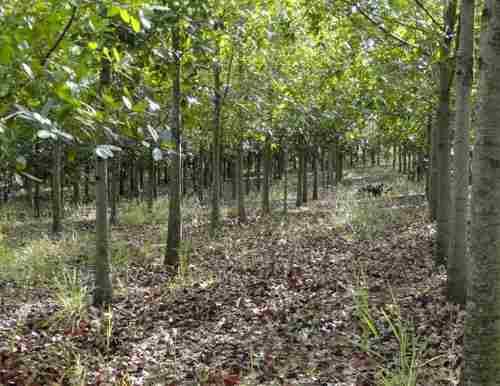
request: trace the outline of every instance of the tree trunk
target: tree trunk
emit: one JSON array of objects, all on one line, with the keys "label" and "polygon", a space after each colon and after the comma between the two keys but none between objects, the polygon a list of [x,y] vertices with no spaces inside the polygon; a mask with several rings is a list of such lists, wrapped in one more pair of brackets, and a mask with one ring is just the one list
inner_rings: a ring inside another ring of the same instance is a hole
[{"label": "tree trunk", "polygon": [[300,140],[298,148],[298,156],[299,162],[297,170],[297,184],[296,203],[296,207],[301,207],[303,202],[303,195],[302,191],[303,187],[303,178],[304,172],[303,174],[304,164],[303,149],[303,145]]},{"label": "tree trunk", "polygon": [[[500,205],[500,153],[500,102],[500,46],[498,42],[498,32],[500,28],[500,0],[486,0],[482,16],[482,30],[481,34],[479,96],[481,103],[474,149],[473,168],[473,184],[471,250],[471,265],[469,285],[467,293],[467,309],[465,325],[464,350],[464,386],[497,386],[500,379],[500,363],[499,359],[500,331],[498,325],[500,318],[500,298],[499,294],[500,272],[500,256],[499,251],[500,235],[499,231]],[[465,3],[473,3],[469,0]]]},{"label": "tree trunk", "polygon": [[110,174],[111,180],[109,183],[111,189],[110,190],[110,224],[115,226],[118,222],[117,206],[119,195],[119,188],[121,177],[121,158],[119,154],[116,154],[112,161],[112,170]]},{"label": "tree trunk", "polygon": [[313,178],[313,192],[312,201],[317,200],[319,199],[318,186],[318,165],[317,154],[318,156],[317,148],[314,148],[312,154],[312,158]]},{"label": "tree trunk", "polygon": [[236,163],[236,177],[235,175],[236,183],[237,196],[238,214],[239,222],[244,224],[247,220],[245,206],[245,194],[243,182],[243,143],[241,140],[238,145],[238,149]]},{"label": "tree trunk", "polygon": [[172,49],[175,54],[172,66],[172,77],[173,81],[172,98],[173,103],[172,108],[172,135],[175,146],[175,153],[173,157],[171,168],[169,204],[167,245],[165,257],[165,264],[172,267],[177,267],[179,263],[180,257],[179,250],[182,239],[182,223],[181,210],[182,188],[182,140],[181,135],[182,131],[181,124],[181,60],[178,53],[180,52],[180,42],[179,27],[177,23],[172,27]]},{"label": "tree trunk", "polygon": [[264,214],[268,214],[271,212],[270,203],[270,192],[272,159],[271,138],[267,133],[264,146],[264,173],[263,178],[262,201],[262,210]]},{"label": "tree trunk", "polygon": [[283,147],[283,159],[282,163],[283,171],[283,212],[285,216],[288,214],[288,148],[286,144],[284,144]]},{"label": "tree trunk", "polygon": [[255,174],[256,182],[256,188],[257,192],[260,192],[261,188],[261,164],[262,158],[261,153],[259,150],[258,153],[256,155]]},{"label": "tree trunk", "polygon": [[450,95],[451,71],[449,60],[451,43],[456,14],[456,0],[450,0],[444,14],[444,23],[447,33],[441,46],[441,61],[439,64],[440,75],[439,94],[439,104],[437,120],[439,133],[438,150],[438,173],[439,187],[437,219],[437,239],[435,260],[437,265],[445,264],[449,255],[450,239],[450,139]]},{"label": "tree trunk", "polygon": [[336,147],[335,142],[333,142],[329,145],[328,154],[328,167],[327,182],[327,186],[329,187],[333,187],[335,183],[335,171]]},{"label": "tree trunk", "polygon": [[251,173],[252,159],[250,151],[247,156],[246,179],[246,193],[247,195],[250,194],[251,188]]},{"label": "tree trunk", "polygon": [[40,218],[41,214],[40,207],[40,184],[39,182],[35,182],[34,202],[34,217],[36,218]]},{"label": "tree trunk", "polygon": [[96,167],[96,239],[95,286],[93,302],[95,306],[100,307],[110,304],[112,300],[112,289],[109,257],[108,238],[108,223],[107,212],[108,208],[107,189],[107,161],[97,156]]},{"label": "tree trunk", "polygon": [[154,170],[154,161],[152,151],[152,149],[149,155],[148,153],[148,181],[147,204],[148,210],[151,214],[153,210],[154,198],[154,194],[156,182]]},{"label": "tree trunk", "polygon": [[302,203],[307,203],[308,201],[308,163],[307,165],[308,157],[308,150],[306,145],[304,144],[302,153],[303,159],[303,176],[302,180],[303,184],[302,191]]},{"label": "tree trunk", "polygon": [[80,202],[80,171],[77,169],[75,176],[72,182],[72,188],[73,192],[72,197],[72,203],[74,206],[78,206]]},{"label": "tree trunk", "polygon": [[214,85],[214,95],[213,100],[214,104],[213,119],[213,135],[212,146],[213,150],[212,159],[212,171],[213,175],[212,180],[211,214],[210,221],[210,233],[211,237],[214,237],[220,225],[220,203],[221,169],[221,143],[222,139],[221,116],[222,102],[221,65],[216,60],[212,65]]},{"label": "tree trunk", "polygon": [[336,139],[335,142],[335,146],[336,160],[335,164],[336,168],[335,175],[335,183],[337,184],[341,182],[343,178],[344,162],[344,157],[341,144],[340,144],[338,139]]},{"label": "tree trunk", "polygon": [[22,180],[24,180],[24,184],[26,191],[26,202],[28,205],[31,211],[33,211],[34,206],[33,193],[33,181],[29,178],[26,177]]},{"label": "tree trunk", "polygon": [[61,177],[62,147],[62,143],[60,139],[57,139],[54,144],[53,155],[52,185],[52,235],[56,237],[60,236],[63,230],[62,225],[61,217],[62,213],[61,196]]},{"label": "tree trunk", "polygon": [[430,198],[431,220],[435,221],[437,219],[437,215],[439,202],[438,198],[439,192],[439,182],[438,153],[438,144],[439,132],[437,126],[437,122],[431,118],[430,124],[431,136],[430,138],[431,142],[430,177]]},{"label": "tree trunk", "polygon": [[473,77],[474,16],[474,0],[463,0],[461,8],[460,27],[460,41],[457,59],[456,80],[456,114],[455,149],[455,185],[454,189],[455,199],[455,217],[451,249],[447,267],[448,279],[448,299],[453,302],[465,306],[467,282],[467,240],[468,236],[467,227],[467,218],[469,174],[469,154],[470,146],[469,142],[471,110],[471,93]]}]

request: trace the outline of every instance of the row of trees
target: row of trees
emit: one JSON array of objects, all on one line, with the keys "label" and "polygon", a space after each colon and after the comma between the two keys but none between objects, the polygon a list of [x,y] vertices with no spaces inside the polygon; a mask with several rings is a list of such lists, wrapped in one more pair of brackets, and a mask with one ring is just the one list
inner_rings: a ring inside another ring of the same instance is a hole
[{"label": "row of trees", "polygon": [[[3,111],[1,138],[4,184],[16,173],[33,197],[35,212],[39,211],[40,190],[45,180],[50,180],[52,195],[52,234],[62,233],[62,180],[72,180],[74,202],[80,198],[80,178],[95,169],[98,246],[98,260],[105,272],[97,277],[109,277],[107,258],[107,206],[111,205],[111,220],[116,222],[116,200],[124,185],[123,178],[128,175],[132,193],[147,169],[150,181],[157,181],[157,171],[168,158],[170,201],[166,263],[176,266],[181,239],[181,200],[183,165],[190,155],[194,163],[203,166],[203,173],[193,185],[211,184],[210,230],[214,235],[220,222],[221,159],[229,159],[241,181],[245,153],[255,160],[259,181],[262,167],[262,207],[264,212],[270,212],[269,186],[273,156],[284,162],[297,155],[300,177],[297,205],[307,193],[307,176],[304,172],[309,152],[313,169],[317,168],[318,155],[327,160],[329,170],[337,169],[337,178],[341,178],[342,159],[347,150],[356,155],[358,146],[375,156],[383,146],[396,145],[400,154],[422,160],[425,138],[414,115],[420,112],[416,97],[407,89],[404,96],[383,73],[395,69],[395,79],[408,81],[399,70],[412,68],[418,52],[372,37],[372,19],[360,6],[287,2],[205,1],[137,2],[124,2],[119,6],[111,2],[37,2],[20,6],[15,2],[6,2],[0,9],[10,32],[3,37],[1,54]],[[96,304],[107,303],[111,298],[109,279],[97,284]],[[396,91],[410,102],[402,108],[394,95]],[[244,195],[240,194],[238,207],[244,219]],[[148,194],[151,203],[154,196],[155,184],[150,182]],[[88,179],[84,186],[84,198],[89,196]],[[244,191],[239,181],[235,190]],[[411,74],[417,78],[416,65]]]},{"label": "row of trees", "polygon": [[[240,218],[245,220],[243,175],[250,179],[253,166],[260,181],[262,168],[262,210],[270,212],[269,187],[273,160],[286,175],[288,160],[298,160],[297,205],[307,192],[307,153],[314,171],[320,158],[330,181],[341,178],[343,161],[359,146],[374,157],[383,149],[391,149],[403,165],[416,165],[420,173],[426,157],[430,162],[428,193],[432,217],[437,220],[436,263],[448,265],[448,298],[462,305],[470,297],[467,342],[467,384],[492,384],[500,371],[488,352],[500,339],[493,325],[498,318],[495,291],[497,281],[496,254],[496,136],[496,37],[498,1],[490,0],[484,3],[479,91],[481,100],[475,149],[471,264],[467,264],[467,236],[468,170],[475,21],[472,0],[434,2],[429,0],[402,1],[275,1],[219,0],[111,1],[63,0],[20,2],[5,0],[0,7],[5,32],[0,37],[0,172],[3,186],[16,177],[37,200],[46,181],[51,180],[53,233],[61,234],[62,180],[72,181],[75,201],[80,199],[80,177],[96,173],[97,270],[95,302],[98,306],[112,301],[108,256],[108,205],[111,205],[111,219],[116,222],[116,198],[123,189],[125,175],[129,179],[132,193],[144,174],[150,179],[148,194],[151,203],[161,170],[168,166],[169,214],[165,263],[177,265],[182,232],[182,185],[187,183],[186,162],[199,172],[191,184],[203,195],[202,186],[210,185],[210,230],[214,236],[221,222],[220,203],[224,159],[232,166]],[[450,105],[455,82],[455,179],[451,178]]]}]

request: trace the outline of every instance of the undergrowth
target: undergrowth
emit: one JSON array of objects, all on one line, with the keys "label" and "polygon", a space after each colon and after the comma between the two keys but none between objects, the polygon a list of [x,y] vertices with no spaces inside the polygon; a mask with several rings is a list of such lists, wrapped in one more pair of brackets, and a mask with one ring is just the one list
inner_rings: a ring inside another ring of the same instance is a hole
[{"label": "undergrowth", "polygon": [[[392,303],[377,311],[378,319],[375,315],[376,311],[371,309],[369,302],[369,293],[365,275],[361,271],[358,275],[356,286],[353,291],[354,313],[362,334],[360,348],[369,355],[384,361],[380,366],[376,376],[377,386],[416,386],[423,354],[425,347],[421,338],[417,336],[412,323],[403,319],[400,309],[392,292]],[[384,352],[377,348],[376,342],[386,338],[395,339],[397,343],[397,356],[388,360],[384,356]]]}]

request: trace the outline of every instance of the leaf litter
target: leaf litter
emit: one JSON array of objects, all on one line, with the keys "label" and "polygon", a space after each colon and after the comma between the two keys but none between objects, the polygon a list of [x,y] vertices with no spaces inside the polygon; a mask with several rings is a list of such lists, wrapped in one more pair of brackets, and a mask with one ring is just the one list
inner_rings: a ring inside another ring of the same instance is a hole
[{"label": "leaf litter", "polygon": [[[146,255],[137,252],[126,272],[115,271],[115,302],[107,315],[90,307],[86,313],[72,321],[60,316],[60,308],[50,291],[38,288],[22,289],[10,286],[0,289],[0,385],[264,385],[318,385],[353,386],[374,385],[381,368],[396,368],[399,354],[398,342],[384,319],[382,310],[397,306],[402,319],[412,323],[415,334],[425,346],[418,361],[418,385],[447,385],[456,383],[460,371],[463,322],[463,313],[446,302],[443,292],[445,277],[434,265],[432,258],[432,229],[422,208],[405,208],[405,221],[387,226],[382,236],[372,240],[356,239],[347,225],[339,225],[333,203],[328,196],[299,210],[291,210],[286,219],[281,216],[265,217],[254,211],[246,225],[229,219],[225,224],[223,236],[211,241],[203,230],[203,222],[188,232],[190,239],[189,269],[183,277],[175,276],[162,266],[162,230],[160,226],[116,227],[113,237],[141,247],[147,241],[153,246]],[[355,298],[361,278],[366,292],[367,304],[379,334],[363,336]]]}]

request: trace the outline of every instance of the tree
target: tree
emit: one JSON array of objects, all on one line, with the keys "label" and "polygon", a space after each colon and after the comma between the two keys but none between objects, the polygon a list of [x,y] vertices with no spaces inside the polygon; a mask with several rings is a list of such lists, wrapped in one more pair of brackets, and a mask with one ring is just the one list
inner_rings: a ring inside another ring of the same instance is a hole
[{"label": "tree", "polygon": [[452,70],[450,60],[450,53],[454,30],[456,15],[456,0],[445,1],[444,12],[444,35],[440,50],[439,75],[439,100],[437,114],[437,125],[435,129],[439,132],[437,145],[438,153],[438,181],[433,181],[433,183],[439,183],[438,193],[437,222],[436,261],[437,264],[445,264],[449,256],[450,246],[450,229],[451,225],[450,218],[451,213],[450,206],[451,197],[450,184],[450,90],[452,75]]},{"label": "tree", "polygon": [[471,93],[473,78],[474,17],[475,0],[463,0],[461,5],[459,47],[456,70],[456,115],[455,154],[455,184],[454,188],[455,214],[453,234],[450,254],[448,258],[448,298],[457,304],[465,305],[467,281],[467,264],[466,260],[468,231],[467,222],[467,213],[469,190],[469,145],[471,110]]},{"label": "tree", "polygon": [[172,53],[173,57],[172,72],[173,85],[172,92],[173,105],[172,114],[172,134],[175,146],[175,150],[171,167],[169,209],[167,246],[165,258],[165,264],[172,266],[177,266],[179,262],[179,249],[182,238],[181,197],[182,195],[182,152],[181,129],[181,113],[180,109],[181,103],[181,91],[180,87],[181,71],[181,54],[179,25],[176,23],[172,28]]},{"label": "tree", "polygon": [[464,371],[464,386],[484,386],[497,385],[500,378],[500,363],[498,359],[498,349],[500,345],[500,331],[497,326],[500,319],[500,298],[498,294],[500,279],[500,260],[499,249],[500,237],[498,223],[500,215],[500,178],[500,111],[498,107],[500,103],[500,46],[497,39],[500,26],[500,0],[487,0],[483,7],[480,48],[480,70],[479,89],[480,107],[477,132],[474,147],[473,171],[472,220],[471,245],[471,261],[470,278],[467,301],[467,310],[464,347],[465,366]]}]

